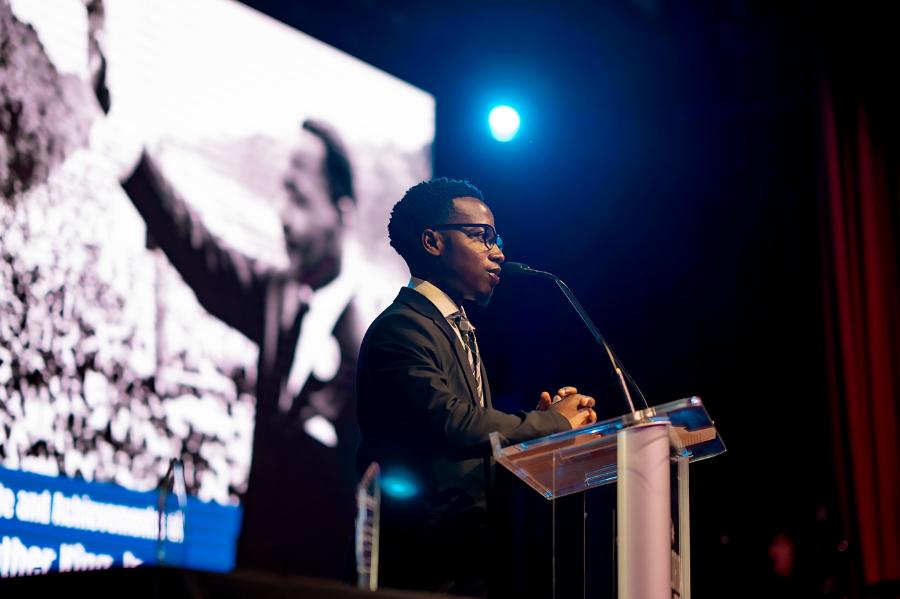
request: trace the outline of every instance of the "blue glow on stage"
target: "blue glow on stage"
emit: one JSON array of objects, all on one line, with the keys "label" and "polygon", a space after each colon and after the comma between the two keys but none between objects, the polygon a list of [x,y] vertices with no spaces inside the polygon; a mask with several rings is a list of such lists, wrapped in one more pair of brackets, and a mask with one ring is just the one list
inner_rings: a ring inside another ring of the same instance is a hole
[{"label": "blue glow on stage", "polygon": [[408,472],[401,470],[393,470],[384,474],[381,482],[382,492],[386,495],[395,499],[405,500],[410,499],[418,495],[420,491],[419,485],[417,483]]}]

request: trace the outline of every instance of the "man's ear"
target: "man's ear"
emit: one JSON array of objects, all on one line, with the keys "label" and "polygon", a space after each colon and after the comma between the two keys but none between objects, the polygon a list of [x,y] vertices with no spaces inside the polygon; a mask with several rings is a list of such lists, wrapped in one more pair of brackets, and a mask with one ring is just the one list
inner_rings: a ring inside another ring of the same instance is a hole
[{"label": "man's ear", "polygon": [[421,236],[421,243],[427,253],[436,257],[441,255],[443,251],[444,243],[442,236],[436,231],[429,229],[425,229]]}]

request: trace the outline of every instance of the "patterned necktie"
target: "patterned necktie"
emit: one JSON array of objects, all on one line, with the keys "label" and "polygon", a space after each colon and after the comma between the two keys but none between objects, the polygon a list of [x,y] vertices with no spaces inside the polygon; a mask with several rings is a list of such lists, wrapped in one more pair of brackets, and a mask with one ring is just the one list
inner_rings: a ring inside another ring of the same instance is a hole
[{"label": "patterned necktie", "polygon": [[468,319],[462,307],[459,312],[452,314],[448,317],[461,333],[463,344],[466,350],[468,361],[476,383],[478,400],[480,405],[484,408],[484,398],[479,355],[477,343],[474,332],[475,328]]}]

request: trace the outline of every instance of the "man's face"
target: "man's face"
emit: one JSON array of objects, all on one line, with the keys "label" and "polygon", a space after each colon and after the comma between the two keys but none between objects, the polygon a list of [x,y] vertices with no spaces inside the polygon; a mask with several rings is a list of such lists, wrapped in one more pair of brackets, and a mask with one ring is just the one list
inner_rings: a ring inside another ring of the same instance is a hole
[{"label": "man's face", "polygon": [[[486,305],[490,300],[494,288],[499,282],[500,266],[506,258],[496,244],[489,250],[484,243],[484,229],[479,227],[463,227],[459,229],[441,229],[435,232],[442,239],[442,250],[439,256],[439,285],[454,299],[466,299],[473,300],[482,305]],[[493,214],[483,202],[473,197],[454,198],[452,211],[446,222],[437,224],[481,224],[495,227]]]},{"label": "man's face", "polygon": [[305,130],[301,130],[299,143],[292,153],[282,182],[287,196],[281,213],[290,268],[299,280],[316,288],[333,280],[339,272],[341,253],[341,216],[330,195],[330,191],[324,168],[326,152],[324,144],[317,136]]}]

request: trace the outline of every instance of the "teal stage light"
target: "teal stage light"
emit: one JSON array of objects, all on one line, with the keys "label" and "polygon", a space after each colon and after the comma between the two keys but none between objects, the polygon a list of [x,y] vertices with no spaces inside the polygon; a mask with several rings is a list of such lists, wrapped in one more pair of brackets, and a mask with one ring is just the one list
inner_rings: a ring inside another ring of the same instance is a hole
[{"label": "teal stage light", "polygon": [[503,105],[494,107],[489,114],[488,120],[491,132],[494,138],[501,142],[507,142],[511,140],[515,137],[519,130],[521,122],[520,117],[517,111],[508,105]]}]

